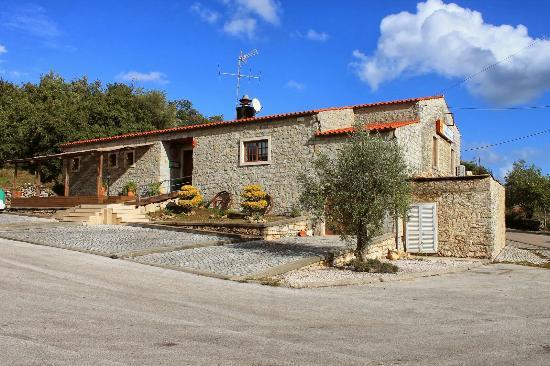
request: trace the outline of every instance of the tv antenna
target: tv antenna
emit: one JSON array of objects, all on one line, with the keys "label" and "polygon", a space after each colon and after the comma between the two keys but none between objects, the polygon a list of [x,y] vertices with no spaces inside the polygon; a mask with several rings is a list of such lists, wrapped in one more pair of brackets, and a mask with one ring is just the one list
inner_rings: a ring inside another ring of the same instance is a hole
[{"label": "tv antenna", "polygon": [[255,79],[259,80],[261,75],[254,75],[250,73],[248,74],[242,74],[241,70],[244,64],[246,64],[247,60],[252,57],[258,55],[259,53],[257,49],[254,49],[247,53],[245,55],[241,49],[240,54],[237,60],[237,72],[235,73],[222,72],[220,69],[217,73],[221,76],[232,76],[236,77],[237,81],[236,92],[236,104],[239,105],[240,93],[240,80],[244,78],[251,80]]}]

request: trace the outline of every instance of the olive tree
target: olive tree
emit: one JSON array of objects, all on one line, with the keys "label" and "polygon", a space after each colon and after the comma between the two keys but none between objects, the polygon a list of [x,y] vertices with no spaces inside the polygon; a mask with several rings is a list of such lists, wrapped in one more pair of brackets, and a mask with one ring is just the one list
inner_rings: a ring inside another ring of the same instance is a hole
[{"label": "olive tree", "polygon": [[348,240],[356,236],[356,247],[355,254],[357,259],[363,260],[365,252],[374,237],[381,233],[386,219],[389,215],[394,218],[406,216],[410,200],[410,183],[408,179],[408,171],[402,150],[396,140],[381,134],[371,134],[362,126],[358,125],[348,141],[333,159],[322,154],[314,161],[312,170],[299,178],[302,189],[300,202],[303,209],[317,222],[324,220],[337,228],[343,239]]}]

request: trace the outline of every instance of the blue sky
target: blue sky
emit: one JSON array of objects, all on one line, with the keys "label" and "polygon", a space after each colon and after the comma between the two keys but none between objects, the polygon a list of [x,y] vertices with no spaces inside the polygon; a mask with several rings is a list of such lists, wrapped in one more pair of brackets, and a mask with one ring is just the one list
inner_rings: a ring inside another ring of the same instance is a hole
[{"label": "blue sky", "polygon": [[[0,0],[0,77],[16,82],[37,81],[40,75],[52,70],[70,79],[84,75],[105,82],[134,82],[142,87],[165,90],[171,99],[189,98],[205,115],[224,114],[228,119],[234,117],[235,80],[218,76],[218,64],[223,71],[235,71],[238,52],[259,49],[259,55],[250,59],[244,70],[262,74],[261,81],[244,81],[242,91],[261,100],[266,114],[431,95],[444,91],[450,107],[507,108],[521,106],[550,105],[550,46],[544,14],[550,10],[550,2],[531,0],[441,1],[310,1],[243,0],[77,1],[57,0],[25,2]],[[463,149],[484,145],[550,129],[550,109],[489,111],[455,109],[455,118],[463,137]],[[489,166],[497,177],[502,177],[514,160],[522,158],[541,167],[546,174],[550,174],[550,133],[484,150],[462,153],[463,159],[480,158],[482,164]],[[514,56],[458,86],[449,87],[511,54]]]}]

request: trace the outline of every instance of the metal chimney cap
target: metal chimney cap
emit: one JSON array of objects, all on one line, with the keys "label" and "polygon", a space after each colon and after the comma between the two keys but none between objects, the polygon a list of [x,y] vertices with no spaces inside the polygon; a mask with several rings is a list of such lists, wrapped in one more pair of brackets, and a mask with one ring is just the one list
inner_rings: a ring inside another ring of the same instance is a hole
[{"label": "metal chimney cap", "polygon": [[244,105],[248,105],[252,100],[250,99],[248,95],[244,95],[239,101]]}]

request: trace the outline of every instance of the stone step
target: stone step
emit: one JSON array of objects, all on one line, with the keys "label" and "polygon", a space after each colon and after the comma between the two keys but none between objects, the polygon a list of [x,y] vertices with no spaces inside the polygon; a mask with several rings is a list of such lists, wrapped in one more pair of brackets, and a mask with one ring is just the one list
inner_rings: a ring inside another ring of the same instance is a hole
[{"label": "stone step", "polygon": [[129,220],[123,218],[120,222],[123,223],[148,223],[150,222],[148,218],[136,218]]},{"label": "stone step", "polygon": [[82,204],[79,206],[76,207],[79,208],[91,208],[102,209],[107,207],[107,205],[105,204]]},{"label": "stone step", "polygon": [[[92,217],[64,217],[60,220],[62,221],[67,222],[86,222],[90,221]],[[95,220],[95,217],[94,218]]]},{"label": "stone step", "polygon": [[103,215],[102,212],[82,212],[74,211],[76,212],[69,213],[63,216],[66,217],[77,217],[75,216],[82,217],[92,217],[96,215],[100,215],[101,216]]}]

